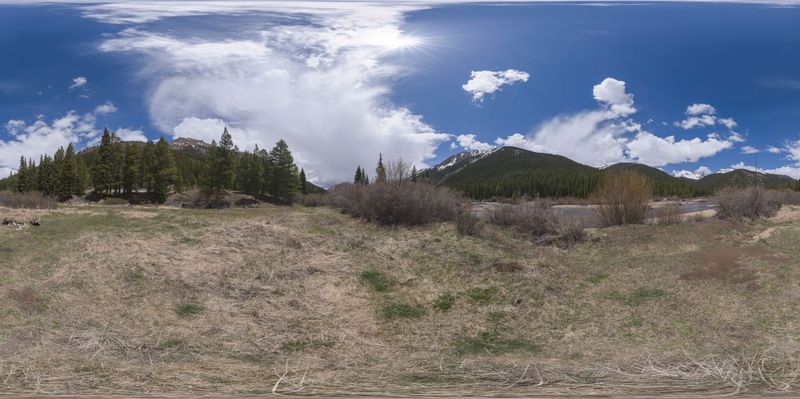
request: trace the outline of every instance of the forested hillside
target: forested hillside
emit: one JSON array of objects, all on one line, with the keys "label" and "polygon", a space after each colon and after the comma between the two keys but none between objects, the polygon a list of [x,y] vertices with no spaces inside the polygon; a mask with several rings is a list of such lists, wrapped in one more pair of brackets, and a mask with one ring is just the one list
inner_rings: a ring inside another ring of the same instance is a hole
[{"label": "forested hillside", "polygon": [[17,173],[0,181],[0,189],[21,192],[38,192],[64,200],[74,196],[84,196],[89,190],[97,197],[111,197],[136,198],[158,203],[163,202],[170,191],[197,188],[213,191],[238,190],[254,196],[269,196],[279,201],[289,202],[298,193],[318,192],[322,189],[306,181],[305,172],[296,166],[287,144],[282,139],[269,151],[256,148],[254,152],[239,152],[226,128],[218,142],[214,141],[209,145],[198,140],[178,139],[171,145],[162,137],[156,142],[124,142],[106,129],[98,145],[76,153],[71,143],[65,149],[61,148],[52,155],[44,154],[37,160],[21,158]]},{"label": "forested hillside", "polygon": [[504,147],[488,152],[471,151],[453,155],[432,168],[422,171],[420,175],[431,182],[456,189],[475,199],[486,199],[494,197],[512,197],[524,195],[535,197],[574,197],[585,198],[591,193],[606,174],[630,171],[643,175],[652,187],[654,195],[664,197],[689,197],[711,195],[723,187],[742,187],[758,183],[773,189],[800,189],[799,182],[787,176],[772,175],[740,170],[707,176],[697,181],[673,176],[656,168],[641,164],[629,163],[619,163],[600,169],[577,163],[563,156],[539,153],[513,147]]}]

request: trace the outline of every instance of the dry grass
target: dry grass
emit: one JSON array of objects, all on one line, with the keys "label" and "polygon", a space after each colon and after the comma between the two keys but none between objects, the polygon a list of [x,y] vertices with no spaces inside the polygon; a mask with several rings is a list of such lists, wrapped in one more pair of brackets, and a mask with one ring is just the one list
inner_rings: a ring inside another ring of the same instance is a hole
[{"label": "dry grass", "polygon": [[554,212],[541,203],[524,203],[513,205],[501,205],[489,212],[486,218],[489,223],[513,229],[518,234],[529,239],[539,245],[554,245],[562,247],[569,247],[582,242],[588,238],[581,224],[567,222],[563,220]]},{"label": "dry grass", "polygon": [[644,222],[652,195],[652,189],[644,176],[631,172],[624,172],[608,175],[591,196],[591,201],[595,205],[594,209],[601,221],[607,226],[631,224],[639,224]]},{"label": "dry grass", "polygon": [[662,225],[677,224],[683,222],[683,218],[682,211],[681,207],[677,205],[667,205],[662,207],[657,208],[655,212],[655,216],[653,221],[655,224]]},{"label": "dry grass", "polygon": [[[378,392],[553,394],[646,394],[694,391],[761,392],[798,388],[800,318],[797,314],[800,250],[796,243],[800,222],[796,217],[736,226],[716,220],[664,226],[637,225],[591,231],[595,239],[567,250],[540,246],[502,226],[487,224],[480,236],[459,237],[453,222],[407,227],[386,228],[352,218],[326,207],[264,207],[252,209],[203,210],[88,206],[45,211],[0,209],[16,218],[36,212],[43,226],[23,231],[0,229],[0,361],[0,390],[34,392],[212,392],[219,394]],[[753,244],[752,237],[771,227],[779,227]],[[723,267],[748,278],[726,278]]]},{"label": "dry grass", "polygon": [[20,193],[5,191],[0,191],[0,206],[12,208],[39,209],[54,209],[57,205],[56,200],[50,197],[45,196],[38,192],[28,193]]}]

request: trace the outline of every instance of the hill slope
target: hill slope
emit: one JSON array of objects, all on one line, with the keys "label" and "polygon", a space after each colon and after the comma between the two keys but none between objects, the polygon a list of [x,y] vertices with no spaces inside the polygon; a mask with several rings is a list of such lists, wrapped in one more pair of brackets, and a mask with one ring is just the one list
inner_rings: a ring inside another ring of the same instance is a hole
[{"label": "hill slope", "polygon": [[695,195],[695,191],[694,182],[689,179],[675,177],[659,169],[647,165],[634,163],[618,163],[603,169],[604,173],[619,173],[625,171],[631,171],[645,176],[652,186],[654,194],[658,196],[669,196],[690,197]]},{"label": "hill slope", "polygon": [[711,174],[703,177],[695,182],[695,186],[698,191],[710,193],[725,187],[735,187],[740,188],[760,184],[768,188],[776,189],[793,188],[797,186],[797,181],[788,176],[772,174],[768,174],[742,169],[736,169],[728,172]]},{"label": "hill slope", "polygon": [[474,198],[484,199],[496,196],[509,197],[520,195],[551,197],[573,196],[586,197],[603,176],[597,169],[581,164],[559,155],[538,153],[515,147],[503,147],[490,152],[480,153],[462,153],[450,158],[441,164],[423,172],[423,176],[427,177],[436,183],[460,190]]}]

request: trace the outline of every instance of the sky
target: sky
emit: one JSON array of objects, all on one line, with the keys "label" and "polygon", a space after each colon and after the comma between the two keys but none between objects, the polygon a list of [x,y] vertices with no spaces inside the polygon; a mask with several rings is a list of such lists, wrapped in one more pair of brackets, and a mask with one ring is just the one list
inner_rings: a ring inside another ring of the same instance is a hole
[{"label": "sky", "polygon": [[0,0],[0,177],[9,174],[23,156],[35,159],[73,141],[79,149],[95,144],[105,126],[126,140],[190,137],[211,142],[228,126],[239,149],[268,148],[283,137],[311,180],[324,186],[351,179],[357,165],[371,169],[380,153],[388,160],[401,158],[423,168],[464,150],[488,151],[506,145],[562,155],[597,168],[617,162],[640,162],[676,175],[693,178],[733,168],[748,168],[800,178],[800,4],[789,1],[731,2],[593,2],[323,1],[188,1],[48,2]]}]

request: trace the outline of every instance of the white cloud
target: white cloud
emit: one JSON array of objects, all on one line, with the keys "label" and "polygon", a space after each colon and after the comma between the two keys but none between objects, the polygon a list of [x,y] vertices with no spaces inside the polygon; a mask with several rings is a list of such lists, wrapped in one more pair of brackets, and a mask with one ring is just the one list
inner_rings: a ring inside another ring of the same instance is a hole
[{"label": "white cloud", "polygon": [[107,114],[117,112],[118,108],[112,103],[109,101],[104,104],[97,106],[94,111],[94,114],[99,115]]},{"label": "white cloud", "polygon": [[16,135],[18,134],[25,128],[26,124],[23,120],[9,120],[6,124],[5,128],[8,133],[12,135]]},{"label": "white cloud", "polygon": [[732,118],[720,118],[716,116],[717,111],[716,108],[709,104],[701,103],[696,103],[688,106],[685,112],[686,116],[684,120],[675,122],[674,125],[682,128],[686,130],[711,126],[714,126],[718,124],[724,126],[730,130],[737,126],[737,122]]},{"label": "white cloud", "polygon": [[767,152],[774,154],[780,154],[783,150],[780,148],[773,146],[768,146],[767,148]]},{"label": "white cloud", "polygon": [[755,154],[761,152],[761,150],[751,146],[745,146],[741,147],[741,153],[744,154]]},{"label": "white cloud", "polygon": [[427,124],[410,110],[392,103],[389,97],[391,80],[405,71],[389,61],[389,56],[398,50],[424,44],[424,39],[405,34],[400,28],[402,13],[393,8],[374,7],[331,10],[309,16],[298,13],[304,8],[300,4],[290,24],[270,25],[263,31],[243,31],[236,35],[237,39],[213,39],[170,35],[130,28],[100,44],[101,50],[142,54],[148,58],[147,67],[141,71],[153,84],[148,101],[150,117],[158,128],[178,136],[190,136],[206,140],[219,138],[223,126],[229,127],[236,143],[244,150],[257,144],[263,148],[271,148],[278,139],[285,139],[294,153],[296,161],[316,183],[330,184],[350,179],[355,165],[372,165],[380,152],[388,159],[402,158],[420,167],[433,157],[439,144],[452,138]]},{"label": "white cloud", "polygon": [[9,128],[9,133],[13,136],[8,140],[0,140],[0,168],[18,168],[20,156],[37,160],[42,154],[51,154],[60,146],[65,146],[71,142],[76,142],[94,130],[96,120],[92,114],[79,115],[71,110],[65,115],[48,123],[41,117],[29,125],[20,120],[13,120],[6,124],[7,130],[10,125],[14,126],[13,131]]},{"label": "white cloud", "polygon": [[593,95],[595,100],[608,106],[615,116],[627,116],[635,113],[637,111],[633,106],[633,95],[626,92],[625,82],[612,78],[607,78],[593,87]]},{"label": "white cloud", "polygon": [[148,140],[143,131],[138,129],[122,128],[118,128],[115,132],[118,137],[123,141],[134,141],[145,142]]},{"label": "white cloud", "polygon": [[517,82],[527,82],[529,75],[527,72],[511,69],[503,71],[492,71],[484,70],[471,72],[470,80],[462,86],[462,89],[472,94],[472,100],[476,102],[482,102],[485,95],[494,93],[501,90],[503,86],[511,85]]},{"label": "white cloud", "polygon": [[711,115],[716,114],[716,109],[712,105],[701,103],[696,103],[687,107],[686,112],[687,115]]},{"label": "white cloud", "polygon": [[682,177],[697,180],[714,172],[706,166],[699,166],[696,170],[692,171],[688,170],[679,170],[673,171],[672,175],[676,177]]},{"label": "white cloud", "polygon": [[491,144],[478,141],[474,134],[468,134],[466,135],[459,135],[456,139],[459,146],[467,150],[488,151],[494,148],[495,146]]},{"label": "white cloud", "polygon": [[83,87],[88,83],[87,77],[80,76],[73,79],[73,83],[69,88],[70,90]]},{"label": "white cloud", "polygon": [[593,95],[600,105],[600,109],[584,111],[569,115],[560,115],[538,126],[527,136],[518,133],[494,141],[498,145],[515,146],[539,152],[559,154],[585,164],[600,166],[618,162],[638,162],[654,166],[661,166],[674,163],[695,162],[703,158],[712,156],[733,146],[741,137],[733,132],[726,139],[714,133],[703,138],[677,139],[673,136],[660,137],[644,129],[642,125],[628,118],[636,112],[634,105],[633,95],[626,91],[625,82],[611,78],[607,78],[593,88]]}]

